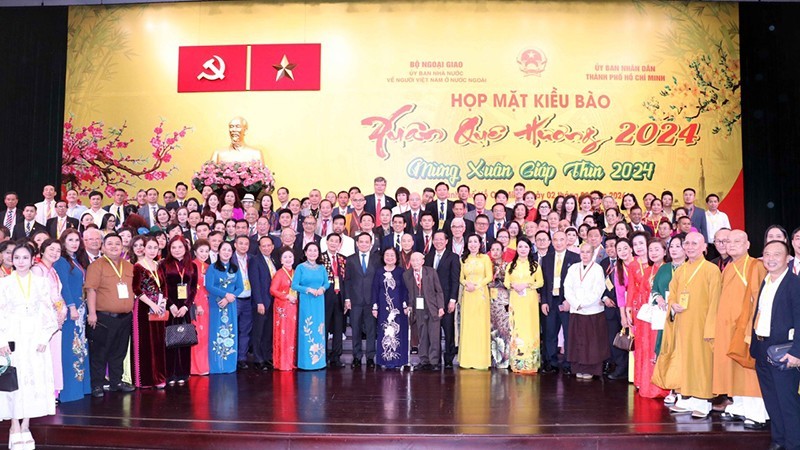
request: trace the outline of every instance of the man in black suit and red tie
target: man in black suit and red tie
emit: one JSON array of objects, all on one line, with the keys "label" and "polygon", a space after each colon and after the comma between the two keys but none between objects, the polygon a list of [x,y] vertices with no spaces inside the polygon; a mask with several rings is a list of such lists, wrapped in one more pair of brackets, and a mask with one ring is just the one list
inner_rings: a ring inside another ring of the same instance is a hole
[{"label": "man in black suit and red tie", "polygon": [[56,202],[55,208],[56,216],[48,220],[45,226],[48,233],[53,239],[60,239],[61,234],[68,228],[78,228],[79,224],[78,220],[67,216],[67,201],[61,200]]},{"label": "man in black suit and red tie", "polygon": [[336,368],[344,367],[341,358],[343,346],[342,337],[344,330],[344,309],[342,294],[342,288],[346,267],[346,257],[339,252],[342,240],[342,234],[332,233],[326,237],[326,251],[322,253],[321,257],[327,272],[330,284],[324,295],[325,301],[325,322],[328,333],[332,335],[331,343],[327,347],[327,363],[329,367]]},{"label": "man in black suit and red tie", "polygon": [[381,176],[374,178],[374,193],[365,196],[366,203],[364,209],[368,212],[374,215],[376,219],[376,227],[384,225],[381,221],[380,212],[382,208],[394,208],[397,204],[395,200],[385,194],[386,187],[387,183],[385,178]]},{"label": "man in black suit and red tie", "polygon": [[[800,340],[795,337],[796,332],[800,332],[800,280],[787,266],[786,262],[790,254],[788,245],[782,241],[771,241],[766,244],[763,251],[763,263],[768,272],[767,276],[761,285],[759,296],[754,315],[750,349],[750,353],[756,362],[756,371],[762,395],[770,420],[772,442],[769,449],[800,449],[800,356]],[[792,344],[787,353],[781,361],[787,364],[788,370],[780,370],[767,361],[767,350],[771,345]]]},{"label": "man in black suit and red tie", "polygon": [[443,182],[436,183],[435,189],[436,199],[426,205],[426,211],[427,211],[434,215],[435,221],[434,229],[438,230],[443,228],[448,219],[453,217],[453,202],[449,200],[449,187],[447,183]]},{"label": "man in black suit and red tie", "polygon": [[[576,253],[567,251],[566,233],[557,230],[553,236],[552,243],[554,250],[543,257],[541,265],[544,283],[541,289],[542,304],[541,308],[546,317],[546,350],[547,354],[543,357],[545,374],[557,372],[559,365],[565,375],[572,375],[571,369],[566,350],[570,311],[561,304],[566,300],[563,295],[563,283],[569,267],[573,264],[580,262],[580,256]],[[564,330],[564,361],[559,363],[558,333],[562,325]]]}]

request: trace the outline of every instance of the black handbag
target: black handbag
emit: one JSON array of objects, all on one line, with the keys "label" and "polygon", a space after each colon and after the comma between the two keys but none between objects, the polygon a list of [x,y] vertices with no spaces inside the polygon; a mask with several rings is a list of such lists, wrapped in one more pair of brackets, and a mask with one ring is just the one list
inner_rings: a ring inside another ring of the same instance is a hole
[{"label": "black handbag", "polygon": [[784,371],[795,369],[788,367],[786,362],[781,361],[792,347],[794,342],[789,342],[787,343],[769,346],[767,350],[767,356],[768,362],[779,370]]},{"label": "black handbag", "polygon": [[174,324],[166,327],[165,340],[166,348],[176,348],[193,346],[198,344],[198,340],[196,328],[193,324],[187,322],[187,323]]},{"label": "black handbag", "polygon": [[5,392],[13,392],[18,390],[18,382],[16,368],[12,366],[10,357],[6,356],[6,360],[4,365],[0,365],[0,391]]}]

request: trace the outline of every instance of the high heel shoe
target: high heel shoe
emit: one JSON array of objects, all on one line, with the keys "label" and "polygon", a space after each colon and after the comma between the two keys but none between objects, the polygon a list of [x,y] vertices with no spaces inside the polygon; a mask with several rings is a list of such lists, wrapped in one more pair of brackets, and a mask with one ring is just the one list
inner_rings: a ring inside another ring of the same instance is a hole
[{"label": "high heel shoe", "polygon": [[21,450],[33,450],[36,448],[34,440],[30,431],[26,431],[21,433],[22,437],[22,441]]},{"label": "high heel shoe", "polygon": [[23,433],[14,433],[9,435],[9,450],[24,450],[24,439]]}]

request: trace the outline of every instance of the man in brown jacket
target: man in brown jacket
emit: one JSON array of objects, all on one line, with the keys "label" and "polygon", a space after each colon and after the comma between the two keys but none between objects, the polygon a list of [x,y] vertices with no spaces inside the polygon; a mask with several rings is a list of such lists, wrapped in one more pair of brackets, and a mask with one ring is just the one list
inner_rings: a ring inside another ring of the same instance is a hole
[{"label": "man in brown jacket", "polygon": [[408,303],[412,308],[412,323],[416,323],[419,333],[419,364],[415,366],[415,370],[438,370],[440,357],[440,320],[444,313],[444,300],[443,291],[436,270],[431,267],[424,266],[424,254],[416,252],[411,255],[411,268],[404,273],[403,277],[409,296]]}]

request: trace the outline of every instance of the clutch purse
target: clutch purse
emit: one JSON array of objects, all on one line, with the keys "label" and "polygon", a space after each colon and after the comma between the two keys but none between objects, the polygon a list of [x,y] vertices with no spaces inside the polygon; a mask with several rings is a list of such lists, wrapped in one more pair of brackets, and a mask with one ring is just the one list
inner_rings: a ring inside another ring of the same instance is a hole
[{"label": "clutch purse", "polygon": [[198,345],[198,339],[196,329],[194,325],[190,323],[184,323],[166,326],[165,339],[166,348],[177,348]]},{"label": "clutch purse", "polygon": [[6,356],[6,360],[4,365],[0,365],[0,391],[5,392],[13,392],[18,390],[18,382],[16,368],[12,366],[10,357]]},{"label": "clutch purse", "polygon": [[148,320],[151,322],[156,322],[167,321],[169,317],[169,311],[165,309],[164,313],[159,315],[152,312],[148,314]]},{"label": "clutch purse", "polygon": [[793,345],[793,342],[789,342],[787,343],[769,346],[767,350],[767,356],[768,362],[779,370],[784,371],[791,370],[794,368],[789,368],[786,362],[781,361],[782,357],[783,359]]},{"label": "clutch purse", "polygon": [[613,346],[619,349],[626,351],[633,351],[634,345],[634,338],[629,332],[629,328],[623,328],[615,337],[613,342]]}]

